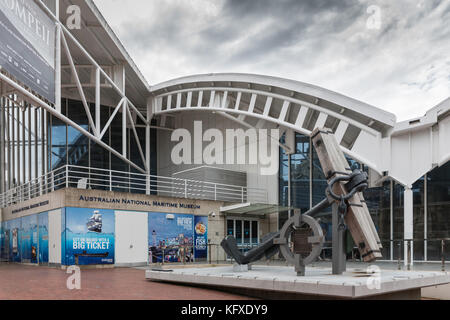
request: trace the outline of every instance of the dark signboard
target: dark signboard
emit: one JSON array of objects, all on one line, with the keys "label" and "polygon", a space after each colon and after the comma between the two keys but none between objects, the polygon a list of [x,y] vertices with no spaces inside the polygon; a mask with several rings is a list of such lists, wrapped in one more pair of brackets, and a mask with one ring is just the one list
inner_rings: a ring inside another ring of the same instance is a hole
[{"label": "dark signboard", "polygon": [[55,24],[37,4],[32,0],[0,0],[0,67],[28,87],[51,102],[55,103],[55,32],[56,28]]},{"label": "dark signboard", "polygon": [[207,244],[208,236],[207,232],[208,226],[208,216],[195,216],[194,225],[194,238],[195,246],[194,244],[195,259],[207,259]]}]

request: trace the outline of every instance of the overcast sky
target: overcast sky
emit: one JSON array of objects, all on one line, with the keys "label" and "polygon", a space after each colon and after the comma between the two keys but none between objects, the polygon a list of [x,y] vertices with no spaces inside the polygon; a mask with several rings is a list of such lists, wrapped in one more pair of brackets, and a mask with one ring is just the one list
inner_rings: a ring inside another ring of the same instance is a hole
[{"label": "overcast sky", "polygon": [[396,114],[400,121],[423,115],[429,109],[450,96],[450,0],[403,0],[387,1],[365,0],[338,0],[334,1],[314,0],[95,0],[102,13],[144,75],[151,85],[182,76],[203,73],[232,72],[264,74],[292,79],[317,85],[363,101]]}]

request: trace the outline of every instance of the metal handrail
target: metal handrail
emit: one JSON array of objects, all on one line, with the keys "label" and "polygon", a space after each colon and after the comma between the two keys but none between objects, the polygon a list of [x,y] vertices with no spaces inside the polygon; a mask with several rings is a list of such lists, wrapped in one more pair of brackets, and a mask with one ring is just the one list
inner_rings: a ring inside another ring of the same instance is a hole
[{"label": "metal handrail", "polygon": [[12,188],[0,195],[0,207],[4,208],[66,187],[79,187],[79,182],[84,179],[86,189],[96,189],[114,191],[123,191],[133,193],[140,193],[160,195],[182,198],[212,200],[240,203],[251,201],[263,203],[267,203],[267,191],[263,189],[202,181],[136,173],[71,165],[66,165],[31,180],[24,184]]}]

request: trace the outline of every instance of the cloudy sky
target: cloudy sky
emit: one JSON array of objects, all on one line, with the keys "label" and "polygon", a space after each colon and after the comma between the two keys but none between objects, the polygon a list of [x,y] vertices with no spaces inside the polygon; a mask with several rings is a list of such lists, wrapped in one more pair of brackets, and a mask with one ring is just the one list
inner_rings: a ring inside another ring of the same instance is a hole
[{"label": "cloudy sky", "polygon": [[203,73],[230,72],[253,73],[284,77],[321,86],[363,101],[396,114],[400,121],[423,115],[429,109],[450,96],[450,0],[397,0],[393,1],[359,0],[148,0],[94,0],[101,11],[151,85],[182,76]]}]

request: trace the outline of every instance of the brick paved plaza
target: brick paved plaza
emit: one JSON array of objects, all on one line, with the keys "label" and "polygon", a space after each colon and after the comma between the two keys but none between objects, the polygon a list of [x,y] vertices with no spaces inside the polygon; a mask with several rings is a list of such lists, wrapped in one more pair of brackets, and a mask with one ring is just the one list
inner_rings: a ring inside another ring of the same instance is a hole
[{"label": "brick paved plaza", "polygon": [[131,268],[97,269],[81,269],[81,290],[68,290],[66,284],[67,280],[70,275],[64,270],[46,267],[28,266],[16,264],[0,264],[0,300],[14,299],[71,300],[113,299],[162,300],[231,300],[250,299],[246,297],[207,289],[152,282],[145,280],[145,271]]}]

